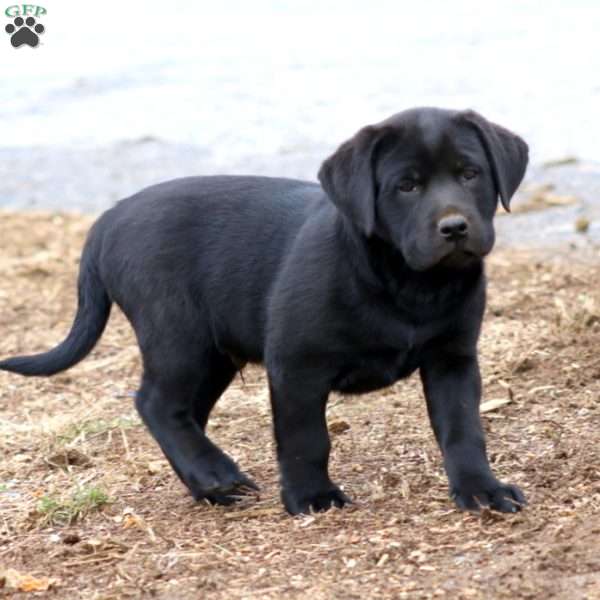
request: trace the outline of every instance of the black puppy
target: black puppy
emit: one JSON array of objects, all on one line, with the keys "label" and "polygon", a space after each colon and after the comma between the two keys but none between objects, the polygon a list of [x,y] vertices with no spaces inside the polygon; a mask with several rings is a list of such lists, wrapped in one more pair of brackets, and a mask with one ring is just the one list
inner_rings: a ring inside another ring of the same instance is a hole
[{"label": "black puppy", "polygon": [[477,343],[485,302],[483,259],[494,244],[493,219],[499,197],[506,210],[527,166],[528,147],[519,137],[473,113],[424,108],[402,112],[374,126],[365,127],[324,162],[319,173],[320,183],[258,177],[191,177],[155,185],[123,201],[102,215],[91,229],[82,255],[78,288],[78,309],[71,332],[61,344],[45,354],[4,360],[0,368],[26,375],[51,375],[74,365],[89,353],[103,332],[113,301],[119,305],[134,327],[143,358],[144,373],[136,402],[140,415],[173,467],[195,497],[227,504],[254,483],[204,433],[211,409],[245,362],[264,362],[268,373],[284,506],[293,514],[342,506],[350,500],[328,477],[329,440],[324,411],[330,391],[354,394],[381,389],[419,369],[433,429],[443,453],[451,494],[459,507],[476,510],[481,504],[512,513],[525,502],[520,489],[497,480],[490,470],[479,413],[481,385],[477,356]]}]

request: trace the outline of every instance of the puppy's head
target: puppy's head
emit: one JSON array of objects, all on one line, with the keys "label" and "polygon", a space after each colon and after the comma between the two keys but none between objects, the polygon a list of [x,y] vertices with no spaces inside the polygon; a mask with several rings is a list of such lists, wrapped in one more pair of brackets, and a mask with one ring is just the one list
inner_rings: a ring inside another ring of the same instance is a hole
[{"label": "puppy's head", "polygon": [[365,127],[324,162],[319,172],[319,178],[326,193],[339,210],[367,237],[375,235],[391,243],[401,252],[409,267],[420,272],[441,264],[454,269],[465,267],[489,253],[494,243],[493,219],[499,197],[505,209],[509,210],[510,199],[523,178],[528,160],[528,147],[522,139],[505,129],[488,121],[473,111],[460,112],[430,108],[421,108],[402,112],[376,125]]}]

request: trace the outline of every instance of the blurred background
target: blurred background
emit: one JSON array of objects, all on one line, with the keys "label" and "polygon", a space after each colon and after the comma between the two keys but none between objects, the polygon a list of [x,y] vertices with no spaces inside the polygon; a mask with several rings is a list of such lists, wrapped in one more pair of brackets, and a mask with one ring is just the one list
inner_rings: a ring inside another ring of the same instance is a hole
[{"label": "blurred background", "polygon": [[474,109],[521,134],[532,147],[528,184],[550,186],[558,196],[576,196],[577,202],[565,202],[549,215],[529,215],[524,231],[530,231],[533,217],[556,234],[583,213],[590,222],[589,233],[594,235],[600,189],[600,174],[594,162],[600,155],[600,5],[597,0],[552,1],[514,0],[394,1],[356,2],[344,0],[188,2],[180,1],[82,2],[42,0],[48,13],[39,19],[46,28],[38,48],[13,48],[6,33],[0,45],[1,86],[0,91],[0,206],[15,208],[46,208],[97,212],[150,183],[190,174],[243,173],[315,179],[319,164],[335,147],[362,126],[409,107],[421,105]]}]

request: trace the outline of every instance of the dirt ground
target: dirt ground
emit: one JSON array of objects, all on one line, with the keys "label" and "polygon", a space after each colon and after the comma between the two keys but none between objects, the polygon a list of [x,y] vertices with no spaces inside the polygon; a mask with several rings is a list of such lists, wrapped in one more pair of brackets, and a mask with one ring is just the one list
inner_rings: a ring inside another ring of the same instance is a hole
[{"label": "dirt ground", "polygon": [[[209,433],[261,486],[261,493],[229,509],[194,503],[138,420],[131,401],[141,370],[131,328],[115,310],[103,339],[89,358],[68,372],[50,379],[27,379],[0,372],[0,597],[86,599],[158,598],[162,599],[399,598],[600,598],[600,253],[589,252],[584,259],[566,248],[559,261],[554,254],[500,250],[488,262],[490,285],[488,307],[480,349],[486,401],[483,414],[491,459],[498,476],[522,486],[531,504],[520,514],[507,516],[488,512],[478,515],[459,513],[450,502],[439,453],[428,424],[418,376],[369,396],[331,399],[328,414],[333,440],[331,475],[356,502],[351,508],[295,518],[285,515],[279,502],[267,391],[262,370],[248,368],[220,401],[209,424]],[[0,356],[45,349],[62,339],[74,315],[76,263],[91,217],[1,212],[0,217]]]}]

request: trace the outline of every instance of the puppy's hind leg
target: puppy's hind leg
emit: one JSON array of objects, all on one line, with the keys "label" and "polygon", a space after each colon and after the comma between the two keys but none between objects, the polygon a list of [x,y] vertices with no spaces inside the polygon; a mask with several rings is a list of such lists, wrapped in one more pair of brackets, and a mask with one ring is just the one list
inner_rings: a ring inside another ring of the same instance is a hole
[{"label": "puppy's hind leg", "polygon": [[217,447],[205,434],[204,429],[210,410],[233,377],[235,371],[224,361],[215,361],[216,349],[196,346],[195,350],[180,337],[176,340],[162,337],[159,343],[154,339],[153,348],[143,351],[145,368],[142,384],[136,399],[136,406],[143,420],[178,475],[196,499],[205,498],[213,502],[228,504],[244,493],[247,488],[257,489],[256,485],[240,471],[234,461]]}]

